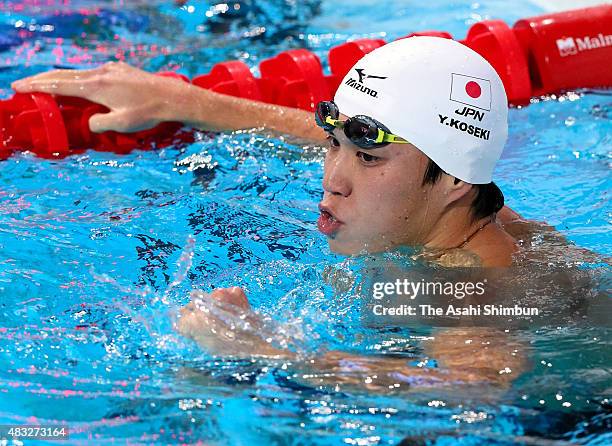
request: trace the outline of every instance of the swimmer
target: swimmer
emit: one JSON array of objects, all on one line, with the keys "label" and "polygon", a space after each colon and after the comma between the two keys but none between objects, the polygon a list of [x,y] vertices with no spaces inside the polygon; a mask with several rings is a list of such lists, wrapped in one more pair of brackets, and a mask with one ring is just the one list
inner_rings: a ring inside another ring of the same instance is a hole
[{"label": "swimmer", "polygon": [[[496,267],[509,267],[518,248],[515,240],[504,228],[504,221],[516,220],[519,216],[504,206],[503,194],[492,181],[494,167],[502,152],[507,136],[507,99],[501,79],[488,62],[477,53],[453,40],[430,37],[413,37],[392,42],[364,56],[347,74],[332,100],[318,104],[315,113],[223,95],[175,80],[156,76],[122,63],[110,63],[96,69],[83,71],[67,70],[51,71],[12,83],[15,90],[23,93],[35,91],[81,97],[106,106],[111,112],[92,116],[89,127],[95,132],[114,131],[128,132],[146,129],[166,121],[179,121],[199,129],[217,131],[257,128],[328,146],[324,168],[323,191],[318,228],[326,236],[332,251],[347,255],[387,251],[400,246],[421,247],[426,260],[445,265]],[[318,362],[319,370],[340,370],[347,361],[361,369],[379,371],[380,381],[371,385],[385,386],[399,377],[426,375],[429,381],[460,382],[488,381],[507,382],[518,374],[525,364],[509,339],[496,333],[474,330],[436,336],[428,351],[437,358],[443,370],[423,371],[394,358],[366,358],[332,351]],[[242,331],[202,310],[193,302],[184,309],[177,328],[213,353],[291,357],[289,351],[273,348],[247,330]],[[242,289],[220,289],[198,300],[226,304],[237,314],[255,319]],[[232,331],[232,348],[222,341],[224,331]]]},{"label": "swimmer", "polygon": [[368,54],[349,71],[336,93],[334,100],[318,105],[316,113],[223,95],[176,80],[150,74],[122,63],[109,63],[92,70],[56,70],[14,82],[12,86],[18,92],[40,91],[60,95],[81,97],[106,106],[111,112],[92,116],[89,125],[93,132],[115,131],[130,132],[147,129],[166,121],[178,121],[202,130],[223,131],[257,128],[328,145],[323,182],[324,195],[320,205],[319,229],[326,235],[332,251],[348,255],[389,250],[402,245],[417,246],[438,254],[442,263],[446,255],[458,250],[466,254],[470,262],[485,266],[509,266],[517,248],[514,238],[503,229],[504,218],[513,216],[513,212],[503,206],[503,194],[492,181],[493,169],[501,154],[507,135],[507,98],[500,78],[488,62],[474,51],[452,40],[430,37],[414,37],[390,43]]}]

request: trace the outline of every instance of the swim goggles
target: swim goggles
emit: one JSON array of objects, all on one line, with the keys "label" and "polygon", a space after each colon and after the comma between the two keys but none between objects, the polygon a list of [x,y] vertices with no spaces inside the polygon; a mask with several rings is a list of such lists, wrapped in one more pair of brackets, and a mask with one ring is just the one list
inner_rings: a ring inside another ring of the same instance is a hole
[{"label": "swim goggles", "polygon": [[336,128],[341,128],[349,140],[354,144],[361,148],[370,149],[382,147],[392,143],[409,144],[408,141],[396,135],[392,134],[388,128],[376,120],[368,116],[362,115],[358,115],[350,118],[345,121],[338,120],[340,113],[338,107],[333,101],[323,101],[318,103],[315,112],[315,118],[317,125],[326,131],[331,132]]}]

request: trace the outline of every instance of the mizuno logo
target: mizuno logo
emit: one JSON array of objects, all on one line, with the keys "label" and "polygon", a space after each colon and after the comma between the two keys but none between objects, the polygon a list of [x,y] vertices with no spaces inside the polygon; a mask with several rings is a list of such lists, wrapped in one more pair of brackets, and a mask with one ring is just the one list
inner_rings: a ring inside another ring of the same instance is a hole
[{"label": "mizuno logo", "polygon": [[367,94],[374,98],[378,97],[378,92],[372,88],[368,87],[364,85],[364,79],[379,79],[383,80],[388,78],[386,77],[367,74],[365,73],[364,69],[355,68],[360,80],[353,79],[351,76],[345,83],[345,84],[359,91]]},{"label": "mizuno logo", "polygon": [[388,77],[377,76],[373,75],[369,75],[364,72],[364,69],[355,69],[359,77],[359,83],[364,83],[364,79],[372,78],[373,79],[385,79]]}]

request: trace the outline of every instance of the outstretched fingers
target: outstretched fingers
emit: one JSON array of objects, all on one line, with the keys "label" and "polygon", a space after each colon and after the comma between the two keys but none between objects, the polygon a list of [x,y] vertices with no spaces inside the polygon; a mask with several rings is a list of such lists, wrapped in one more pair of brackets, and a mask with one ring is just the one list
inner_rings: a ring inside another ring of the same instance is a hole
[{"label": "outstretched fingers", "polygon": [[99,72],[99,68],[94,70],[56,70],[42,73],[13,82],[11,86],[17,93],[41,92],[59,95],[83,97],[87,97],[95,83]]}]

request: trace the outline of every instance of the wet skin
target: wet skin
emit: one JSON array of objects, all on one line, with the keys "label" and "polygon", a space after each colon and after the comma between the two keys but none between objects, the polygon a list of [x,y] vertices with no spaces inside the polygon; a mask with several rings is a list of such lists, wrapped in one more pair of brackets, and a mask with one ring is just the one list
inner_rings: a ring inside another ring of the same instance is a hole
[{"label": "wet skin", "polygon": [[[472,185],[460,181],[456,183],[454,177],[445,174],[434,185],[422,183],[429,159],[412,144],[392,144],[378,149],[362,149],[351,143],[341,130],[336,130],[327,136],[329,147],[326,155],[323,185],[324,195],[320,204],[321,214],[318,223],[319,228],[327,237],[331,249],[335,252],[347,255],[385,251],[403,245],[445,250],[461,247],[479,258],[482,266],[510,266],[516,247],[513,238],[505,232],[498,221],[487,224],[494,216],[476,220],[472,218],[470,206],[475,193]],[[511,210],[504,210],[503,215],[511,215]]]},{"label": "wet skin", "polygon": [[[373,253],[405,244],[443,250],[461,245],[475,230],[479,233],[462,248],[478,256],[484,266],[510,265],[515,243],[496,222],[480,230],[483,221],[472,221],[469,205],[474,195],[470,184],[455,181],[446,174],[434,185],[421,185],[428,158],[413,146],[393,144],[368,154],[351,144],[341,132],[335,133],[325,160],[323,209],[329,216],[333,214],[341,223],[334,222],[326,228],[331,249],[347,255],[357,254],[365,249]],[[112,130],[127,132],[149,128],[162,121],[181,121],[194,127],[209,130],[227,130],[257,128],[292,135],[299,139],[323,143],[326,135],[315,125],[312,113],[218,94],[171,79],[158,77],[121,63],[113,63],[88,71],[64,70],[45,73],[12,84],[17,92],[39,91],[88,99],[106,106],[111,113],[93,116],[89,123],[93,132]],[[212,353],[242,356],[262,355],[293,358],[292,352],[274,348],[257,336],[257,314],[251,311],[246,295],[238,288],[216,290],[209,298],[200,294],[181,313],[176,327]],[[318,359],[316,366],[321,370],[341,370],[344,359],[362,363],[364,370],[380,370],[381,381],[371,386],[386,386],[392,372],[400,371],[408,375],[434,375],[433,380],[453,382],[499,381],[498,368],[508,365],[517,373],[521,368],[522,360],[511,353],[511,346],[495,333],[465,333],[455,339],[459,356],[470,359],[472,350],[478,350],[480,342],[466,344],[463,339],[483,339],[482,344],[496,342],[483,360],[465,364],[453,363],[454,371],[425,371],[407,367],[405,361],[351,355],[341,352],[331,352]],[[250,323],[251,330],[241,330],[201,310],[195,300],[222,305]],[[344,375],[349,382],[363,382],[360,376]],[[441,346],[431,348],[444,356]],[[503,381],[507,383],[512,376],[503,376]],[[442,367],[445,358],[439,357]],[[228,351],[228,338],[232,346]]]},{"label": "wet skin", "polygon": [[356,254],[362,251],[377,252],[392,248],[399,245],[411,245],[427,237],[427,205],[422,206],[430,200],[430,187],[425,188],[420,183],[427,164],[427,158],[412,146],[395,144],[373,150],[364,150],[352,144],[341,131],[336,131],[328,136],[329,145],[325,160],[323,187],[325,193],[319,207],[331,216],[330,220],[342,222],[333,227],[333,231],[327,234],[330,247],[333,251],[343,254]]}]

